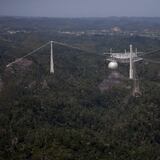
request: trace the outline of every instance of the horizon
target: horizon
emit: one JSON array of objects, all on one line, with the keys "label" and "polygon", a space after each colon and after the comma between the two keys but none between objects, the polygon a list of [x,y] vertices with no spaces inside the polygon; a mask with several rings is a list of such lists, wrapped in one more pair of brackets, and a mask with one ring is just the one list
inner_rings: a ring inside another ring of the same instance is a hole
[{"label": "horizon", "polygon": [[15,17],[20,18],[51,18],[66,19],[94,19],[98,18],[96,19],[101,18],[99,19],[103,18],[101,19],[106,18],[138,18],[136,19],[141,18],[160,18],[160,16],[96,16],[98,17],[94,16],[92,16],[84,17],[86,16],[82,17],[79,16],[75,17],[66,17],[68,16],[64,17],[60,17],[56,16],[58,17],[50,16],[29,16],[25,15],[27,16],[23,15],[0,15],[0,17],[10,17],[17,18]]}]

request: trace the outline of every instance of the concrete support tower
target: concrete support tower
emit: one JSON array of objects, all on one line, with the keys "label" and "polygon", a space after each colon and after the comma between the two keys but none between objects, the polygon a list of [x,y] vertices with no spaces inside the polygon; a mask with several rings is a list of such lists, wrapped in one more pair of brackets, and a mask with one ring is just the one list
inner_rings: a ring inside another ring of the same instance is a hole
[{"label": "concrete support tower", "polygon": [[130,63],[129,74],[129,78],[132,79],[133,79],[133,73],[134,75],[133,66],[133,56],[132,58],[133,54],[132,56],[133,52],[133,48],[131,44],[130,46]]},{"label": "concrete support tower", "polygon": [[51,41],[51,48],[50,61],[50,73],[53,74],[54,74],[54,69],[53,56],[53,41]]}]

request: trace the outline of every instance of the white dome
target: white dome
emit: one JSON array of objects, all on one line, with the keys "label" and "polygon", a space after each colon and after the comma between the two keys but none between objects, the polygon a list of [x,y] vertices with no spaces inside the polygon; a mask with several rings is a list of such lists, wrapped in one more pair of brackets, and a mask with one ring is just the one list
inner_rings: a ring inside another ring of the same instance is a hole
[{"label": "white dome", "polygon": [[118,63],[115,61],[113,61],[109,63],[108,66],[109,69],[117,69],[118,67]]}]

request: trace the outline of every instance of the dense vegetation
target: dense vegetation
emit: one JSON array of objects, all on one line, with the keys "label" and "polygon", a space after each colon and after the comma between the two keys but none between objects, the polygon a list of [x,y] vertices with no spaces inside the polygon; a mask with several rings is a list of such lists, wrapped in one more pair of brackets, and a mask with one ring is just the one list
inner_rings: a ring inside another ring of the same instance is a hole
[{"label": "dense vegetation", "polygon": [[[10,39],[12,43],[7,42],[2,39],[0,44],[1,78],[3,87],[1,88],[0,99],[0,160],[97,160],[158,160],[160,157],[160,97],[160,71],[159,73],[160,65],[142,62],[136,65],[138,74],[140,78],[142,96],[138,98],[132,97],[132,82],[125,78],[120,79],[120,83],[102,93],[99,87],[103,80],[108,78],[112,73],[105,67],[104,59],[104,55],[100,54],[104,49],[102,46],[109,44],[116,49],[127,47],[130,42],[135,42],[143,51],[148,43],[147,50],[152,50],[149,45],[156,49],[160,43],[160,41],[148,38],[134,37],[126,37],[116,36],[111,39],[108,37],[85,37],[78,39],[71,37],[66,40],[70,43],[74,42],[79,45],[86,43],[91,43],[97,47],[98,54],[82,52],[72,49],[57,45],[54,45],[55,75],[49,75],[49,48],[43,49],[39,53],[24,60],[22,64],[17,64],[10,68],[6,69],[5,65],[16,57],[20,57],[29,51],[39,46],[52,38],[58,40],[62,41],[67,38],[60,36],[56,33],[46,33],[39,32],[30,34],[8,35],[7,39]],[[126,78],[129,72],[124,65],[120,65],[119,72]],[[150,59],[160,58],[159,53],[154,55],[150,55]],[[24,65],[26,61],[30,65]],[[106,39],[105,43],[100,43]],[[6,23],[2,22],[6,25],[11,25]],[[50,24],[45,25],[41,22],[45,26]]]}]

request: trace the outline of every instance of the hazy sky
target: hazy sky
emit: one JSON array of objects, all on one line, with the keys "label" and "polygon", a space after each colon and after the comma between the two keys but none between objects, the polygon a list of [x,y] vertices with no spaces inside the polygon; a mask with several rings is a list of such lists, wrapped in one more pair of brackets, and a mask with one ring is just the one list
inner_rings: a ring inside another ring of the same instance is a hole
[{"label": "hazy sky", "polygon": [[152,16],[160,17],[160,0],[0,0],[0,15],[26,16],[30,16],[59,17],[98,17],[119,16],[145,16],[154,17]]}]

